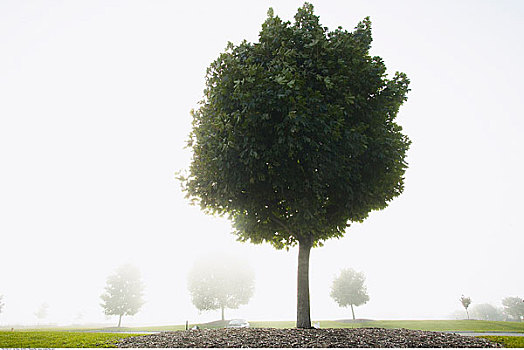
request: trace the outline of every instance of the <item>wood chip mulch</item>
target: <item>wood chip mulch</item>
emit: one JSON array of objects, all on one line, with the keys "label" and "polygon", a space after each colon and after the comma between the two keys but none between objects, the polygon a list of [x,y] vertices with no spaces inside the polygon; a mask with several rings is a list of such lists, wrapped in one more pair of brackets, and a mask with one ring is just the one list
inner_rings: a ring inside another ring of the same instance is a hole
[{"label": "wood chip mulch", "polygon": [[116,344],[122,348],[130,347],[135,348],[370,348],[465,348],[469,347],[484,348],[500,347],[501,346],[486,339],[447,333],[401,329],[363,328],[353,329],[285,329],[263,328],[247,328],[245,329],[209,329],[168,332],[142,336],[130,337],[121,340]]}]

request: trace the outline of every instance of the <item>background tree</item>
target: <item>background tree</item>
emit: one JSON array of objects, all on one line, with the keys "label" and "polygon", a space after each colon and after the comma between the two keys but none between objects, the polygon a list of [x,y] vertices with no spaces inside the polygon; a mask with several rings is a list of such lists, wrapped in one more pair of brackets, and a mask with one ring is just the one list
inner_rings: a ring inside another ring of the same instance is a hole
[{"label": "background tree", "polygon": [[3,295],[0,295],[0,314],[1,314],[5,305],[5,303],[3,301]]},{"label": "background tree", "polygon": [[122,266],[117,269],[115,274],[111,275],[107,278],[107,283],[105,289],[105,293],[100,296],[103,301],[102,306],[106,315],[119,315],[118,327],[120,327],[122,316],[127,315],[131,316],[136,314],[144,303],[142,298],[144,287],[140,275],[140,271],[132,265],[128,264]]},{"label": "background tree", "polygon": [[198,260],[194,265],[188,276],[188,287],[192,301],[196,308],[201,311],[212,310],[221,310],[221,319],[224,320],[224,309],[237,309],[240,305],[247,304],[253,294],[254,288],[254,274],[250,267],[244,261],[227,256],[219,255],[213,256]]},{"label": "background tree", "polygon": [[343,269],[338,277],[335,278],[333,282],[330,295],[340,307],[345,307],[350,306],[351,308],[353,320],[355,320],[355,315],[353,306],[359,306],[365,304],[369,299],[366,286],[364,285],[365,277],[362,272],[357,272],[352,269]]},{"label": "background tree", "polygon": [[45,303],[42,303],[34,314],[37,318],[39,321],[43,320],[47,317],[48,313],[49,306],[48,303],[44,302]]},{"label": "background tree", "polygon": [[330,32],[320,24],[311,4],[307,3],[296,12],[294,23],[284,22],[270,10],[261,30],[258,43],[243,42],[237,46],[229,43],[226,50],[208,67],[203,100],[197,110],[192,111],[193,127],[188,144],[194,152],[188,175],[179,177],[189,198],[207,213],[228,216],[240,241],[248,241],[256,244],[267,242],[280,249],[298,245],[297,328],[311,328],[309,293],[309,257],[311,248],[320,246],[329,238],[342,237],[349,222],[362,222],[372,210],[384,209],[404,189],[405,158],[410,142],[395,122],[399,108],[406,99],[409,81],[405,74],[397,73],[389,80],[382,58],[369,56],[371,41],[371,22],[367,17],[351,33],[340,28]]},{"label": "background tree", "polygon": [[494,306],[485,302],[484,304],[476,304],[472,306],[471,313],[474,319],[490,321],[501,321],[504,319],[502,311],[498,309]]},{"label": "background tree", "polygon": [[468,321],[469,319],[469,315],[468,308],[471,303],[471,298],[469,297],[465,297],[463,294],[460,299],[461,303],[465,309],[466,310]]},{"label": "background tree", "polygon": [[502,300],[502,304],[504,308],[504,313],[512,318],[521,322],[523,318],[524,320],[524,300],[521,298],[517,296],[518,297],[507,297]]}]

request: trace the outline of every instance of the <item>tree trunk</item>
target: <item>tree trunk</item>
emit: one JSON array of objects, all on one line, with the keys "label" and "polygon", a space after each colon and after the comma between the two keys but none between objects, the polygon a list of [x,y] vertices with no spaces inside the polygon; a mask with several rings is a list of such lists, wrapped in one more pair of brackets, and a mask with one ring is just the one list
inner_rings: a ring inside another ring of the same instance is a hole
[{"label": "tree trunk", "polygon": [[466,307],[467,317],[468,321],[469,319],[469,313]]},{"label": "tree trunk", "polygon": [[116,327],[120,328],[121,327],[121,323],[122,315],[119,315],[119,319],[118,326]]},{"label": "tree trunk", "polygon": [[224,308],[222,305],[221,310],[221,319],[223,322],[225,318],[224,317]]},{"label": "tree trunk", "polygon": [[311,328],[309,287],[309,258],[312,245],[311,239],[303,239],[299,242],[298,265],[297,292],[297,319],[296,328],[304,328],[308,329]]},{"label": "tree trunk", "polygon": [[349,305],[351,306],[352,315],[353,319],[354,322],[355,320],[355,315],[353,307],[353,304]]}]

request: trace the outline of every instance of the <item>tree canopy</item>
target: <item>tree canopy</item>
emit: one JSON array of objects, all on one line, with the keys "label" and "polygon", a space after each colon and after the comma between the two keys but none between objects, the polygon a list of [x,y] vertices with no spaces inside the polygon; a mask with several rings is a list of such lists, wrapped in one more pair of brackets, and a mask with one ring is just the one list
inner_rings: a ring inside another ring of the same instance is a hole
[{"label": "tree canopy", "polygon": [[334,279],[331,290],[331,296],[339,306],[344,307],[351,306],[353,320],[355,317],[353,306],[359,306],[365,304],[369,299],[366,286],[364,285],[365,277],[362,272],[357,272],[352,269],[342,269],[339,276]]},{"label": "tree canopy", "polygon": [[[205,94],[198,109],[192,110],[193,126],[188,145],[194,152],[188,175],[180,177],[187,196],[207,213],[227,215],[232,222],[238,239],[255,243],[267,242],[279,249],[299,245],[299,268],[298,309],[309,317],[308,266],[310,249],[333,237],[342,237],[349,223],[363,221],[371,211],[385,208],[391,200],[402,192],[404,187],[405,159],[410,142],[395,121],[399,108],[406,99],[409,81],[405,73],[396,73],[389,79],[383,59],[369,54],[371,43],[371,21],[367,17],[351,32],[341,28],[331,31],[321,25],[310,4],[306,3],[296,13],[294,23],[282,20],[270,10],[255,44],[244,41],[237,45],[229,43],[226,49],[207,69]],[[304,327],[310,327],[310,321],[304,319]]]},{"label": "tree canopy", "polygon": [[48,314],[49,305],[47,302],[43,302],[45,303],[42,303],[34,314],[39,320],[42,320],[46,318]]},{"label": "tree canopy", "polygon": [[315,243],[343,235],[348,221],[363,221],[371,210],[385,208],[388,202],[402,192],[406,152],[410,143],[394,120],[408,90],[408,80],[405,74],[398,73],[391,79],[386,78],[386,68],[381,58],[368,56],[371,40],[371,22],[367,18],[351,32],[340,29],[330,32],[319,24],[319,18],[313,14],[313,5],[306,4],[296,13],[294,26],[272,15],[272,10],[262,27],[259,43],[228,44],[227,50],[207,70],[205,96],[199,109],[193,111],[194,125],[189,143],[194,153],[189,176],[185,183],[188,194],[208,212],[230,215],[240,239],[258,243],[266,241],[278,248],[294,245],[304,236],[313,236]]},{"label": "tree canopy", "polygon": [[192,301],[196,308],[201,311],[214,310],[221,310],[221,315],[223,321],[224,319],[224,309],[236,309],[241,305],[247,304],[254,291],[254,274],[252,270],[246,262],[226,255],[214,255],[196,261],[188,276],[188,288],[190,292]]},{"label": "tree canopy", "polygon": [[502,304],[504,308],[504,313],[511,317],[512,318],[518,321],[521,321],[524,317],[524,300],[521,298],[517,296],[518,297],[507,297],[502,300]]},{"label": "tree canopy", "polygon": [[472,306],[471,311],[472,316],[474,319],[490,321],[501,321],[504,319],[502,311],[494,306],[488,303],[481,304],[476,304]]},{"label": "tree canopy", "polygon": [[122,316],[127,315],[131,316],[136,314],[144,303],[142,298],[144,287],[140,275],[140,271],[132,265],[128,264],[122,266],[117,269],[115,274],[111,275],[107,278],[107,283],[105,288],[105,292],[100,296],[103,301],[102,306],[106,315],[119,315],[118,327],[120,327]]}]

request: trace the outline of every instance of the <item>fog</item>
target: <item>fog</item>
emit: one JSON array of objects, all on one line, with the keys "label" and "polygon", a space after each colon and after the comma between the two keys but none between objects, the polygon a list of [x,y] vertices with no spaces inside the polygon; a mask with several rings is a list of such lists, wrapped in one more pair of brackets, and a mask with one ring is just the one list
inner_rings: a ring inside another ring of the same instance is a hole
[{"label": "fog", "polygon": [[[0,290],[5,305],[0,315],[0,325],[117,323],[117,316],[106,317],[100,305],[107,277],[126,262],[139,267],[145,287],[145,304],[135,316],[124,316],[123,325],[155,325],[205,322],[220,319],[220,310],[199,313],[191,303],[186,276],[199,257],[226,252],[242,259],[255,271],[255,291],[248,304],[226,312],[228,318],[242,317],[251,320],[295,320],[297,249],[278,251],[269,246],[236,242],[227,219],[208,216],[187,202],[174,173],[188,166],[191,154],[184,148],[191,126],[190,111],[203,96],[205,70],[229,42],[255,41],[270,6],[279,17],[290,20],[303,1],[100,1],[96,0],[58,1],[3,0],[0,4]],[[383,57],[389,73],[404,71],[412,81],[408,100],[401,108],[397,120],[413,143],[408,153],[405,191],[384,210],[372,213],[364,223],[351,225],[344,238],[331,240],[310,254],[311,317],[315,321],[351,318],[351,310],[338,307],[329,295],[332,280],[344,267],[364,272],[370,302],[355,309],[358,318],[374,319],[445,319],[462,309],[459,299],[462,294],[472,298],[472,305],[489,303],[499,307],[502,297],[523,295],[522,254],[524,225],[520,219],[523,195],[524,121],[522,110],[524,3],[516,1],[329,1],[312,1],[324,27],[352,29],[366,16],[372,17],[373,39],[371,54]],[[45,317],[36,317],[42,306],[47,304]]]}]

